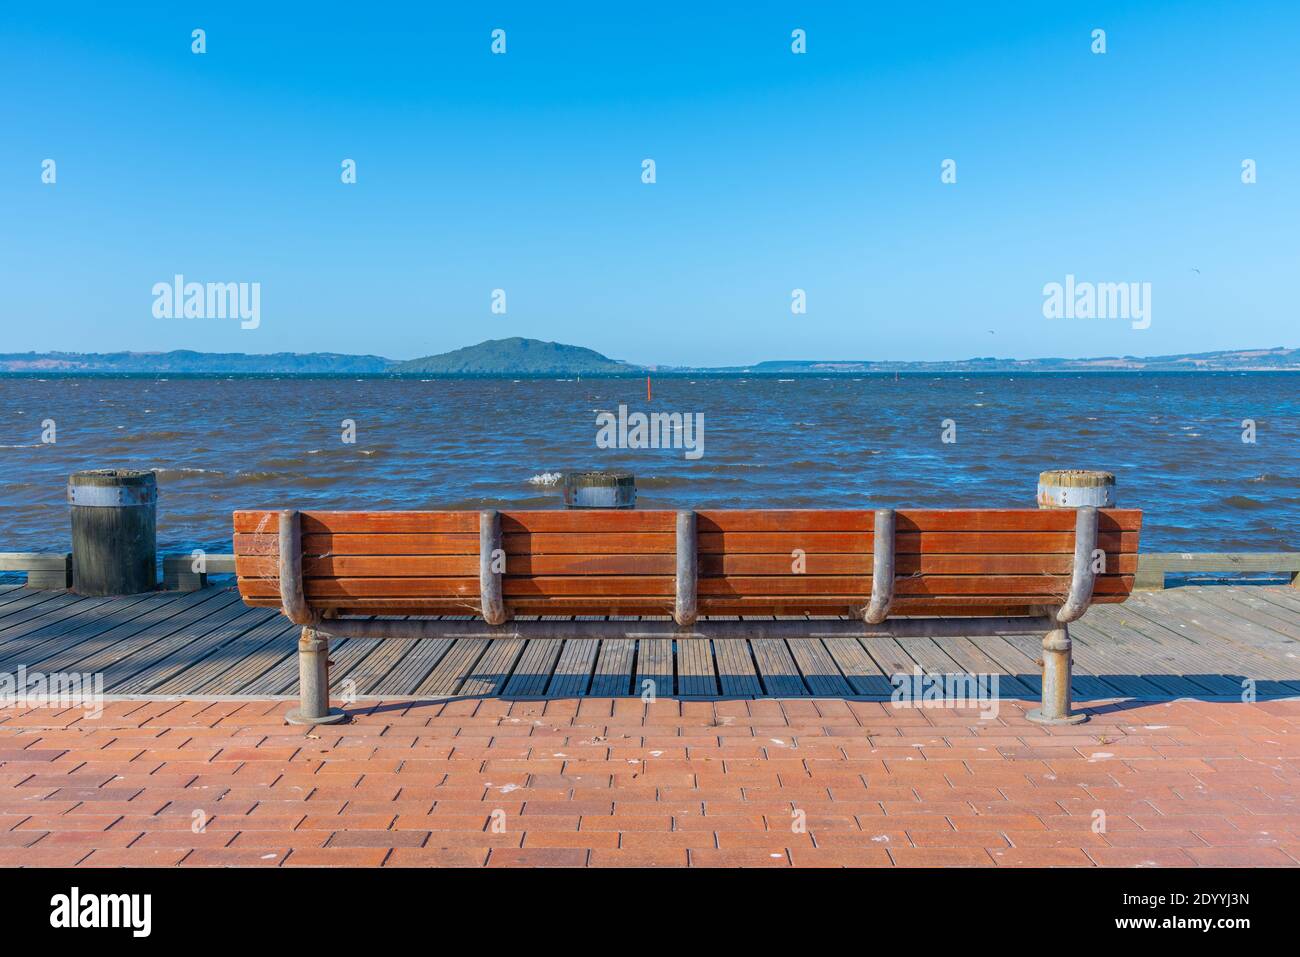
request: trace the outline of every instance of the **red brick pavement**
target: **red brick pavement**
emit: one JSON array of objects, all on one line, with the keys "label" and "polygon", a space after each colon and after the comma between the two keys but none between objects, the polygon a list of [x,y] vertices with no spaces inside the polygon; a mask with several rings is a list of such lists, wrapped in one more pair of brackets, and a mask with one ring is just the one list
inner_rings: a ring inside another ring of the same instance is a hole
[{"label": "red brick pavement", "polygon": [[1118,703],[1102,709],[1084,726],[1044,728],[1025,721],[1023,704],[1004,702],[996,720],[953,709],[897,710],[886,703],[817,699],[701,701],[590,698],[526,702],[495,699],[367,704],[348,725],[305,728],[283,724],[288,702],[131,701],[110,703],[98,720],[75,710],[0,710],[0,866],[780,866],[1297,866],[1300,862],[1300,703]]}]

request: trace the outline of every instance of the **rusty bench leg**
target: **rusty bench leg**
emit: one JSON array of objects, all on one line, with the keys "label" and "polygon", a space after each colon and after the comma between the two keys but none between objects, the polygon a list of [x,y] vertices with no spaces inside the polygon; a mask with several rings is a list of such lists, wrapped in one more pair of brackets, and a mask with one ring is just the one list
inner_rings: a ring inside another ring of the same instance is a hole
[{"label": "rusty bench leg", "polygon": [[1042,641],[1042,693],[1041,708],[1030,711],[1026,716],[1031,721],[1042,724],[1079,724],[1089,719],[1086,713],[1072,710],[1071,683],[1072,642],[1070,638],[1067,624],[1059,622],[1057,627],[1047,632]]},{"label": "rusty bench leg", "polygon": [[330,724],[344,721],[347,716],[343,710],[329,707],[329,648],[328,637],[310,628],[304,627],[299,643],[300,707],[287,712],[286,719],[291,724]]}]

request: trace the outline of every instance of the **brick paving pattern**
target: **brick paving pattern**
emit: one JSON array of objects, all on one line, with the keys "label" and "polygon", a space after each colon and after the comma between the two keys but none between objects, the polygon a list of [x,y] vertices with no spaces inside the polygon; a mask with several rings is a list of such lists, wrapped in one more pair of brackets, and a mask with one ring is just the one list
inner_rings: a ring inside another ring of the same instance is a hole
[{"label": "brick paving pattern", "polygon": [[1045,729],[1023,719],[1029,703],[1005,702],[995,720],[952,709],[896,709],[887,703],[836,699],[693,701],[586,698],[540,701],[490,699],[366,704],[347,725],[302,728],[282,723],[290,702],[116,701],[96,720],[77,710],[0,710],[0,865],[7,866],[1024,866],[1299,866],[1300,862],[1300,701],[1121,703],[1095,709],[1087,725]]}]

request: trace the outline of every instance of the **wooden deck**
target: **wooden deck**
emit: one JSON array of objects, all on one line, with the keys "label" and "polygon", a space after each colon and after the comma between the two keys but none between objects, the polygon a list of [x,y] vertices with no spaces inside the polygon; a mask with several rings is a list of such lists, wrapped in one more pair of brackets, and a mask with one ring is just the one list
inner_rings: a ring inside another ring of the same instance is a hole
[{"label": "wooden deck", "polygon": [[[415,697],[559,697],[640,695],[651,679],[658,697],[889,697],[891,674],[914,672],[999,674],[1002,697],[1039,697],[1036,637],[1005,637],[951,639],[820,639],[731,641],[609,640],[335,640],[331,649],[333,694],[359,699]],[[211,586],[195,592],[162,592],[117,599],[82,598],[66,592],[0,586],[0,671],[103,673],[108,696],[286,697],[297,696],[296,628],[271,609],[245,607],[233,587]],[[1262,586],[1192,586],[1135,595],[1123,605],[1095,605],[1071,630],[1075,643],[1075,698],[1080,701],[1104,699],[1242,698],[1245,679],[1252,679],[1257,698],[1300,696],[1300,589]]]}]

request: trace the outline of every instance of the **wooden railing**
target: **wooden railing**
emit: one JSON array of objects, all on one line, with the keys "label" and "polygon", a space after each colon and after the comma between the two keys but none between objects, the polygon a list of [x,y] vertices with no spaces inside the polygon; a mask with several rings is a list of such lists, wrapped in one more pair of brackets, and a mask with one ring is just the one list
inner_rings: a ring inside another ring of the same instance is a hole
[{"label": "wooden railing", "polygon": [[1289,574],[1292,587],[1300,587],[1300,552],[1266,553],[1139,553],[1134,588],[1138,590],[1163,590],[1165,572],[1268,572]]},{"label": "wooden railing", "polygon": [[46,590],[65,589],[72,586],[72,553],[18,553],[0,553],[0,572],[27,572],[27,588]]},{"label": "wooden railing", "polygon": [[[41,590],[62,590],[72,587],[72,553],[0,553],[0,572],[26,572],[26,587]],[[191,591],[205,588],[209,574],[235,574],[235,557],[231,554],[209,554],[203,557],[203,572],[194,571],[196,561],[190,554],[163,555],[163,587],[172,590]]]},{"label": "wooden railing", "polygon": [[196,571],[195,566],[200,563],[191,555],[183,554],[163,556],[163,584],[166,589],[185,591],[195,591],[207,586],[207,575],[222,574],[236,574],[235,556],[231,554],[205,554],[202,559],[202,571]]}]

